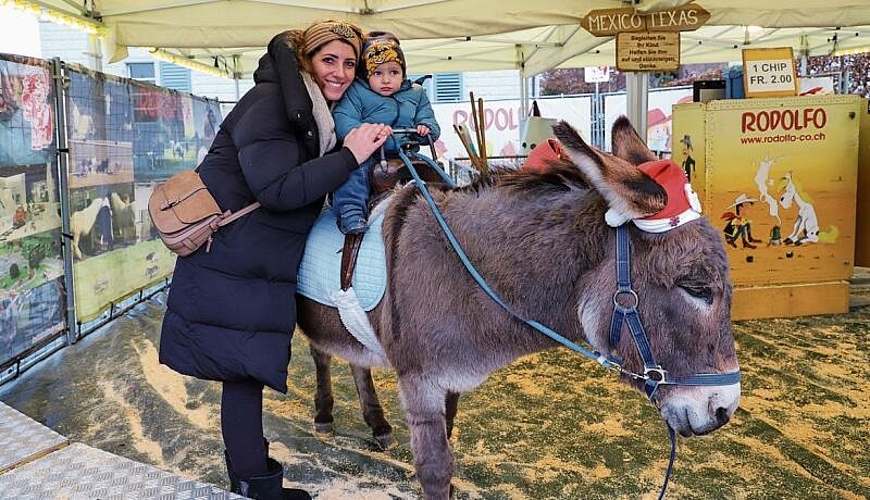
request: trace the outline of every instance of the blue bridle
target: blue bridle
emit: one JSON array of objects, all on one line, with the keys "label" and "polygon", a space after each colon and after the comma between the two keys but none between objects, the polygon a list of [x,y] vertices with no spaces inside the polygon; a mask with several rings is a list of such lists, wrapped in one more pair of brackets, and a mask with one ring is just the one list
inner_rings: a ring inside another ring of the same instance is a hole
[{"label": "blue bridle", "polygon": [[[398,153],[408,169],[417,187],[429,206],[437,222],[466,269],[490,298],[511,315],[536,330],[562,345],[598,363],[603,367],[644,383],[644,390],[650,402],[656,405],[655,395],[660,385],[709,386],[726,386],[738,384],[741,378],[739,370],[722,373],[706,373],[674,378],[656,362],[637,310],[639,299],[637,293],[632,289],[630,277],[630,244],[627,223],[616,228],[617,290],[613,297],[614,308],[610,329],[610,348],[614,349],[620,338],[623,324],[627,323],[636,347],[644,365],[644,374],[637,374],[622,367],[621,360],[586,349],[537,321],[526,318],[515,312],[488,284],[475,268],[448,226],[430,193],[405,152],[400,147]],[[676,438],[674,429],[666,422],[671,443],[670,457],[663,485],[658,499],[664,498],[676,455]],[[412,151],[410,155],[425,162],[445,178],[449,178],[434,161],[425,156]],[[619,298],[628,295],[631,299],[629,305],[621,305]]]},{"label": "blue bridle", "polygon": [[[644,365],[643,376],[620,368],[620,372],[633,378],[644,381],[644,390],[650,401],[654,401],[654,395],[660,385],[707,386],[725,386],[737,384],[741,379],[740,370],[730,372],[697,374],[684,377],[674,377],[657,363],[652,354],[648,338],[637,311],[639,300],[637,293],[632,289],[630,278],[630,242],[626,223],[616,229],[617,289],[613,298],[614,307],[610,329],[610,346],[614,349],[620,339],[623,324],[627,323],[636,347]],[[622,305],[619,300],[622,295],[630,298],[628,306]]]}]

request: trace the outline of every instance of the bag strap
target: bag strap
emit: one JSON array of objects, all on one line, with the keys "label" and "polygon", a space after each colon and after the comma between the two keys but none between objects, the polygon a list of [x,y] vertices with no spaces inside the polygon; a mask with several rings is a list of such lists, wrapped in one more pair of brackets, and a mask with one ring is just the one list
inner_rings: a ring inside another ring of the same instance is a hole
[{"label": "bag strap", "polygon": [[223,218],[218,222],[218,226],[220,227],[224,226],[245,215],[255,210],[261,206],[260,202],[255,202],[235,212],[230,214]]}]

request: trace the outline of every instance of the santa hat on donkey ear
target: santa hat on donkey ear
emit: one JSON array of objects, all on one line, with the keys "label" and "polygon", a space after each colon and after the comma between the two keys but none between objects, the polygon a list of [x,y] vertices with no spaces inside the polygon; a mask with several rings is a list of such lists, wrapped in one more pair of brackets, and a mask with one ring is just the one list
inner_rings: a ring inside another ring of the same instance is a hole
[{"label": "santa hat on donkey ear", "polygon": [[551,138],[540,143],[532,149],[522,167],[522,169],[539,172],[546,172],[552,165],[562,161],[571,161],[564,152],[558,140]]},{"label": "santa hat on donkey ear", "polygon": [[666,207],[658,213],[632,221],[641,230],[652,233],[661,233],[675,228],[699,218],[702,212],[698,197],[688,181],[683,169],[671,160],[660,160],[643,163],[637,167],[666,190],[668,199]]}]

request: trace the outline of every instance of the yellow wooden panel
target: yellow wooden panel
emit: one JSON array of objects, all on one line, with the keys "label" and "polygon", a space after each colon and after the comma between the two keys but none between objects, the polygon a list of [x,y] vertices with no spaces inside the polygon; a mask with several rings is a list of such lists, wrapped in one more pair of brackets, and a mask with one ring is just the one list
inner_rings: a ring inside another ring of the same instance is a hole
[{"label": "yellow wooden panel", "polygon": [[731,314],[732,320],[738,320],[783,317],[792,317],[810,315],[844,313],[849,311],[849,284],[845,281],[822,283],[748,287],[738,287],[734,289]]},{"label": "yellow wooden panel", "polygon": [[807,97],[712,101],[706,104],[706,214],[721,231],[731,266],[731,278],[736,286],[817,283],[848,279],[852,275],[854,262],[859,120],[863,102],[859,96]]},{"label": "yellow wooden panel", "polygon": [[705,115],[706,107],[704,103],[687,103],[673,106],[672,110],[673,150],[672,159],[682,166],[699,198],[702,205],[703,213],[708,214],[707,192],[705,180],[706,176],[706,158]]},{"label": "yellow wooden panel", "polygon": [[859,160],[858,175],[856,237],[855,262],[856,266],[870,267],[870,100],[862,100]]}]

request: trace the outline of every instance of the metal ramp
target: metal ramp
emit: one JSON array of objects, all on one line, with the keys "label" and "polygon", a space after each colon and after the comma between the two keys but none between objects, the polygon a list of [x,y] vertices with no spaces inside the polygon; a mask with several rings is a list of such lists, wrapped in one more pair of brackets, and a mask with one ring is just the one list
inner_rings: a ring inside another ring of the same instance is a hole
[{"label": "metal ramp", "polygon": [[245,498],[210,485],[191,480],[79,443],[70,444],[66,438],[0,402],[0,499],[30,500],[59,498],[73,500],[157,499],[164,500],[224,500]]},{"label": "metal ramp", "polygon": [[[0,402],[0,475],[9,470],[36,459],[61,448],[66,447],[69,443],[68,439],[12,408]],[[0,495],[4,495],[2,486],[0,488]]]}]

